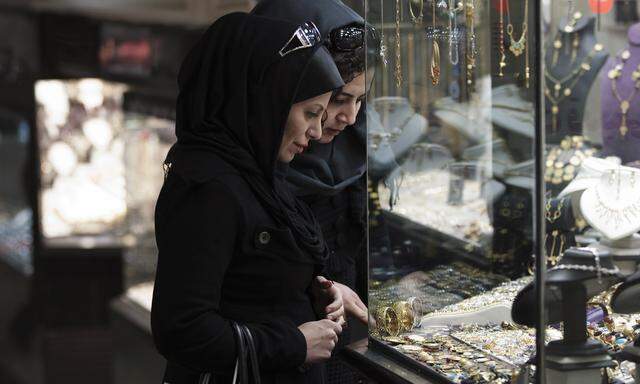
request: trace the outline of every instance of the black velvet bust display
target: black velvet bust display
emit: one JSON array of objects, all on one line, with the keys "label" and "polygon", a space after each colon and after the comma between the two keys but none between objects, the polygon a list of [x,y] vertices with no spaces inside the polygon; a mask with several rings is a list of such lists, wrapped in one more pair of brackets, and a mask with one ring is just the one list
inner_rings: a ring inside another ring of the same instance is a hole
[{"label": "black velvet bust display", "polygon": [[[557,117],[557,126],[555,130],[553,124],[552,103],[546,97],[546,134],[548,143],[558,143],[566,136],[582,135],[585,106],[591,88],[608,57],[605,49],[595,54],[590,62],[590,69],[581,75],[575,86],[571,90],[571,95],[562,99],[558,106],[559,110]],[[563,45],[558,56],[557,65],[551,65],[555,49],[553,43],[555,39],[551,40],[546,55],[546,70],[556,79],[561,79],[567,76],[584,62],[597,43],[595,35],[595,18],[584,16],[578,20],[572,33],[568,33],[564,30],[568,20],[564,18],[560,24],[558,33]],[[575,60],[572,62],[571,57],[572,43],[574,34],[578,34],[580,42]],[[554,92],[554,83],[547,78],[546,85],[550,92]],[[573,80],[568,80],[562,84],[563,91],[567,84],[571,84]]]},{"label": "black velvet bust display", "polygon": [[[586,307],[588,299],[602,292],[623,279],[622,275],[601,274],[599,280],[596,271],[585,271],[574,269],[551,269],[547,273],[545,309],[547,316],[547,323],[557,323],[563,321],[565,325],[565,339],[571,343],[578,342],[586,334]],[[514,300],[512,308],[512,319],[518,324],[533,327],[536,322],[537,304],[535,296],[535,285],[533,281],[523,288],[518,294]],[[580,265],[590,267],[596,267],[594,255],[590,251],[580,248],[571,248],[565,252],[558,265]],[[599,256],[601,268],[611,269],[615,267],[612,257],[609,253],[600,251]]]}]

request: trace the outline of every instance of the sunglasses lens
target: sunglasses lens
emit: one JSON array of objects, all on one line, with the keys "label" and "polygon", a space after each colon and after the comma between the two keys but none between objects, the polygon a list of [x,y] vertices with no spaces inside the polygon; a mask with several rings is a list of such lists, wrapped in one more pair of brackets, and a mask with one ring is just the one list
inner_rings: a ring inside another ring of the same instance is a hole
[{"label": "sunglasses lens", "polygon": [[332,31],[332,45],[341,50],[351,50],[356,49],[363,46],[364,42],[364,29],[356,27],[348,27]]}]

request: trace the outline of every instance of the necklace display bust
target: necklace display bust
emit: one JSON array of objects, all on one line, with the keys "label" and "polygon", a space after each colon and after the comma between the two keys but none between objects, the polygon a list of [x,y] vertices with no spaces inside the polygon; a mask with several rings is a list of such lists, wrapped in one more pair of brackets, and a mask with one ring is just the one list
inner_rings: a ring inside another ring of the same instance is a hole
[{"label": "necklace display bust", "polygon": [[[636,84],[640,82],[640,78],[634,79],[634,73],[640,73],[640,23],[632,26],[628,32],[629,45],[615,57],[608,61],[601,76],[601,104],[603,149],[606,156],[612,155],[620,157],[624,163],[640,160],[640,120],[640,88]],[[623,136],[621,129],[623,117],[620,99],[628,103],[628,110],[626,114],[626,132]],[[610,78],[616,67],[622,65],[618,77],[614,79]],[[620,98],[616,97],[616,91]]]},{"label": "necklace display bust", "polygon": [[[566,136],[582,135],[585,106],[591,88],[601,69],[605,64],[608,56],[602,45],[597,42],[595,35],[595,17],[579,17],[569,33],[567,27],[569,22],[566,18],[560,24],[558,34],[556,38],[547,49],[547,59],[545,75],[547,86],[546,109],[547,123],[546,130],[548,143],[558,143]],[[554,54],[559,58],[553,61]]]}]

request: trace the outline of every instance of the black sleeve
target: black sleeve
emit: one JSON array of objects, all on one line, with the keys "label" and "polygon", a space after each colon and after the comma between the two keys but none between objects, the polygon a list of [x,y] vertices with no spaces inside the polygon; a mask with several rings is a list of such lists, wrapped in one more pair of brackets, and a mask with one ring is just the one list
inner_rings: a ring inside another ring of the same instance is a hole
[{"label": "black sleeve", "polygon": [[[199,372],[229,373],[233,370],[236,358],[235,338],[229,320],[219,315],[219,304],[224,276],[233,256],[241,226],[241,208],[231,191],[223,184],[213,181],[198,185],[188,185],[174,175],[170,175],[164,185],[156,206],[156,234],[159,254],[151,317],[151,324],[155,343],[158,350],[167,360]],[[247,324],[254,337],[262,369],[275,370],[287,370],[303,364],[306,356],[306,339],[292,322],[274,319],[271,324]]]}]

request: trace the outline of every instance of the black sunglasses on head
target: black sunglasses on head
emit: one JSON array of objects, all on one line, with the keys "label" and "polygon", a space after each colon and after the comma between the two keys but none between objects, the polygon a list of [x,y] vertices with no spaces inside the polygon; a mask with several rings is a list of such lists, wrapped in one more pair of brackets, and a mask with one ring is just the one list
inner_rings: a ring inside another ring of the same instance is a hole
[{"label": "black sunglasses on head", "polygon": [[328,44],[330,50],[346,52],[360,48],[364,46],[365,36],[365,31],[363,26],[347,26],[346,27],[336,28],[330,32]]}]

